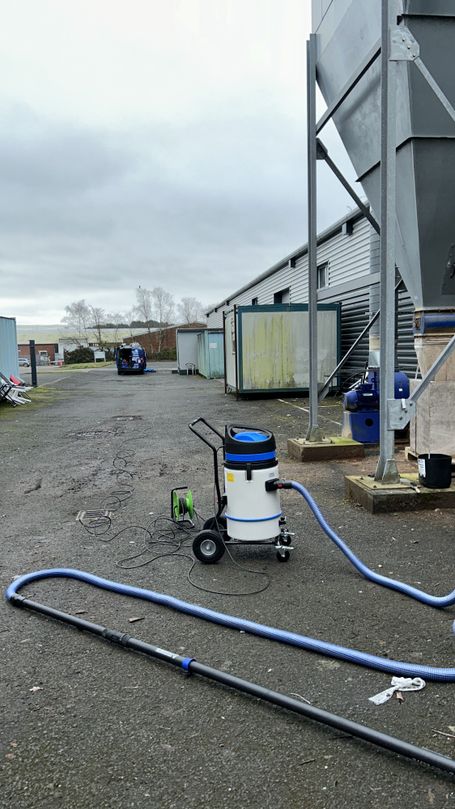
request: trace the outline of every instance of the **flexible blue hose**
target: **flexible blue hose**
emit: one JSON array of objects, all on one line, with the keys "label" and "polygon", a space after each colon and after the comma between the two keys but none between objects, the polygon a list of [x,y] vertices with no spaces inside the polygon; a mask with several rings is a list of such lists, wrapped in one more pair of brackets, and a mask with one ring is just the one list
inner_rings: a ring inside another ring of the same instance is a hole
[{"label": "flexible blue hose", "polygon": [[168,595],[108,580],[83,571],[67,568],[56,568],[32,572],[18,578],[10,584],[5,593],[6,600],[11,601],[16,593],[26,585],[39,580],[50,578],[66,578],[75,579],[109,591],[150,601],[217,624],[308,650],[394,675],[422,678],[429,681],[455,682],[455,668],[441,668],[385,659],[378,656],[351,649],[298,634],[264,625],[192,604]]},{"label": "flexible blue hose", "polygon": [[361,575],[373,582],[405,594],[427,605],[442,608],[455,605],[455,590],[445,596],[434,596],[412,586],[374,572],[363,563],[327,523],[314,499],[303,485],[295,481],[289,481],[290,486],[304,497],[319,524],[323,530],[349,560]]}]

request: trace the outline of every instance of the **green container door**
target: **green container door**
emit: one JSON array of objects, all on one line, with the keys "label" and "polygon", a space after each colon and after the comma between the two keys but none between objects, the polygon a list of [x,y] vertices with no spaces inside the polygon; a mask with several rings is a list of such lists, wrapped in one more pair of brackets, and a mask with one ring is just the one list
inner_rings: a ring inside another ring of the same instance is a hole
[{"label": "green container door", "polygon": [[209,379],[214,378],[220,378],[224,377],[224,349],[223,332],[220,330],[203,330],[198,335],[198,366],[199,374]]}]

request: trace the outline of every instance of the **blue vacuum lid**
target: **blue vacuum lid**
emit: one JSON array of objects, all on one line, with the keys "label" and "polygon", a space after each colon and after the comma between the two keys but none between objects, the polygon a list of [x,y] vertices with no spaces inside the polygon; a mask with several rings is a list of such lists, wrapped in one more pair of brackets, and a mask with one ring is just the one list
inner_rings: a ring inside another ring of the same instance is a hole
[{"label": "blue vacuum lid", "polygon": [[228,458],[233,455],[241,455],[242,459],[247,455],[257,455],[257,453],[275,453],[276,447],[275,439],[272,432],[259,428],[230,425],[226,427],[225,441],[224,444],[226,456]]},{"label": "blue vacuum lid", "polygon": [[235,439],[238,441],[247,442],[262,442],[267,440],[268,436],[261,432],[255,431],[243,431],[245,432],[240,432],[235,435]]}]

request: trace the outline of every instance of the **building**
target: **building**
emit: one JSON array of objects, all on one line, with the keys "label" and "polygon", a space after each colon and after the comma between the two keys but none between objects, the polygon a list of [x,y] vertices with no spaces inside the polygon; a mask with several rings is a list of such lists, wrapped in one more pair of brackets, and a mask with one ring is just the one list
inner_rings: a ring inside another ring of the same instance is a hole
[{"label": "building", "polygon": [[[357,208],[319,235],[317,255],[318,267],[318,303],[341,303],[341,354],[344,355],[369,321],[370,311],[374,313],[379,306],[379,237],[361,212]],[[223,327],[223,313],[236,305],[258,305],[278,303],[306,303],[308,299],[308,244],[297,249],[207,312],[207,328]],[[417,363],[413,340],[413,304],[403,284],[397,295],[397,367],[409,374],[415,373]],[[344,381],[364,369],[368,360],[369,343],[367,334],[361,341],[343,368],[342,377]]]},{"label": "building", "polygon": [[35,347],[37,363],[57,362],[63,360],[65,351],[72,351],[80,346],[89,347],[93,349],[114,347],[120,344],[125,337],[130,337],[138,333],[142,333],[144,329],[115,327],[102,329],[100,336],[97,329],[87,329],[84,336],[75,336],[69,327],[57,325],[18,325],[17,332],[19,352],[20,356],[29,358],[29,339],[35,340]]},{"label": "building", "polygon": [[[44,365],[55,362],[58,357],[58,343],[35,343],[35,356],[37,365]],[[30,362],[30,347],[29,343],[18,343],[18,347],[19,357],[28,359]]]},{"label": "building", "polygon": [[137,342],[144,348],[148,357],[151,358],[159,352],[161,343],[161,351],[176,351],[176,332],[185,328],[202,330],[206,328],[208,324],[195,322],[188,324],[180,324],[167,326],[162,329],[157,328],[153,328],[148,332],[144,332],[137,334],[133,337],[128,337],[123,341],[127,344]]}]

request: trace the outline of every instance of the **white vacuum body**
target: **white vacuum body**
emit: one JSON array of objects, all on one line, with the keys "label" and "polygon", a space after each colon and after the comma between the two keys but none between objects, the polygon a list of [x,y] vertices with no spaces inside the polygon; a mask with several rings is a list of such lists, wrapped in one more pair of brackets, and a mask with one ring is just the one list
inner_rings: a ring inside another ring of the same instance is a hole
[{"label": "white vacuum body", "polygon": [[269,541],[280,536],[280,526],[281,508],[279,491],[266,491],[266,481],[279,478],[275,441],[273,434],[267,431],[249,428],[229,427],[225,442],[224,478],[227,503],[225,511],[228,537],[246,542]]}]

